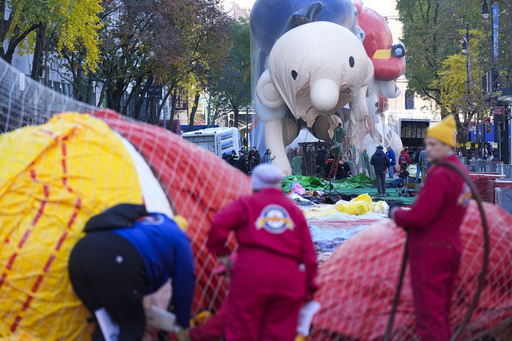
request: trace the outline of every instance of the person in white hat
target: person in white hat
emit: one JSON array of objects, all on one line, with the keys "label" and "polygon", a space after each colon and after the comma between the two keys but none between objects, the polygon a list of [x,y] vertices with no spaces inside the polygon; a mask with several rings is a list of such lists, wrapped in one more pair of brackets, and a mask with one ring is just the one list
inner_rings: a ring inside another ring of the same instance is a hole
[{"label": "person in white hat", "polygon": [[240,198],[225,208],[214,218],[207,243],[209,250],[217,256],[222,257],[230,254],[225,244],[231,231],[235,231],[239,245],[238,252],[238,259],[232,270],[230,292],[227,299],[226,332],[226,340],[275,340],[290,341],[294,340],[299,310],[304,303],[311,298],[317,287],[314,280],[317,270],[316,255],[307,223],[301,211],[282,191],[280,187],[283,175],[281,170],[271,164],[262,164],[254,168],[252,178],[253,195]]}]

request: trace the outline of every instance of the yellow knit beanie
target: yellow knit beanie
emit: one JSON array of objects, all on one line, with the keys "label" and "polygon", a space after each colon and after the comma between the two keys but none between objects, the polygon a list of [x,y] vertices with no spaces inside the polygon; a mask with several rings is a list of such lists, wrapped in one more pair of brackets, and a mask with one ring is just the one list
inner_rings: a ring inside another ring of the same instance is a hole
[{"label": "yellow knit beanie", "polygon": [[432,127],[427,129],[426,137],[430,137],[438,140],[449,146],[454,147],[455,145],[455,137],[456,123],[453,115],[449,115],[438,124]]}]

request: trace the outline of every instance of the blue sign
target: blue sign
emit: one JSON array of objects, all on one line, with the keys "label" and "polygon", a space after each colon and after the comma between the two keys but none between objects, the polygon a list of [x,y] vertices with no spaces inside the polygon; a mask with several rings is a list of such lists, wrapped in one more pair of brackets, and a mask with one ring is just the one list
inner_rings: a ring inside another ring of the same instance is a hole
[{"label": "blue sign", "polygon": [[498,49],[498,37],[499,19],[499,15],[498,4],[493,4],[492,8],[493,16],[493,48],[494,54],[493,52],[494,60],[495,65],[498,61],[499,50]]}]

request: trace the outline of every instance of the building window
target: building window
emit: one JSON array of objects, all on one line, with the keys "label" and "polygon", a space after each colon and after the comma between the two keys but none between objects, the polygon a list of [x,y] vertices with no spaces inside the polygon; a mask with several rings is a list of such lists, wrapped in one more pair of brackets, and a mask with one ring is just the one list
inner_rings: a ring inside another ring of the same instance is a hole
[{"label": "building window", "polygon": [[405,109],[408,110],[413,110],[414,108],[414,94],[410,94],[406,93],[405,100]]}]

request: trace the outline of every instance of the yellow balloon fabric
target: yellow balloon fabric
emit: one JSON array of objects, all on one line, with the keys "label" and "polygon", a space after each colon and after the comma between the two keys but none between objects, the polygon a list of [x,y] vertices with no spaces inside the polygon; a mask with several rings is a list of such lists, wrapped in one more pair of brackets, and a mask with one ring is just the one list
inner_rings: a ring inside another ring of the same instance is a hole
[{"label": "yellow balloon fabric", "polygon": [[16,335],[29,335],[31,339],[52,340],[89,340],[91,331],[85,320],[91,316],[73,292],[67,273],[68,256],[76,241],[81,237],[84,225],[89,218],[118,203],[142,203],[143,201],[135,166],[119,137],[102,121],[87,115],[75,113],[66,113],[54,116],[46,125],[26,127],[0,136],[0,340],[24,339]]},{"label": "yellow balloon fabric", "polygon": [[370,196],[366,194],[362,194],[357,197],[351,201],[347,203],[339,203],[335,204],[335,209],[340,212],[346,213],[352,215],[362,215],[368,212],[372,211],[373,207],[372,201]]},{"label": "yellow balloon fabric", "polygon": [[332,206],[326,207],[316,208],[312,208],[304,212],[306,218],[317,218],[326,217],[335,213],[340,212],[345,213],[351,215],[361,215],[365,214],[369,212],[379,212],[383,210],[379,208],[382,206],[382,202],[373,203],[371,197],[367,194],[362,194],[357,197],[351,200],[350,202],[342,201],[337,202],[332,209]]}]

